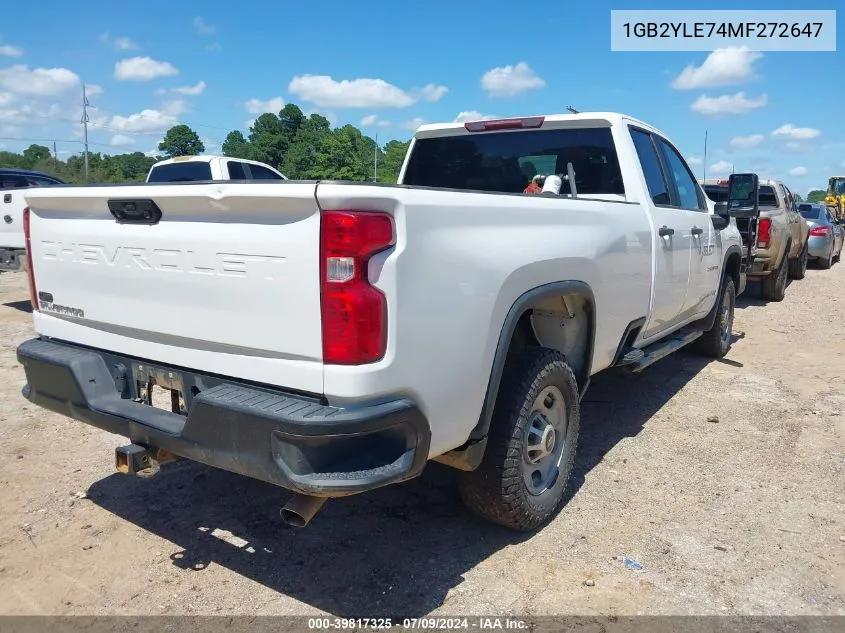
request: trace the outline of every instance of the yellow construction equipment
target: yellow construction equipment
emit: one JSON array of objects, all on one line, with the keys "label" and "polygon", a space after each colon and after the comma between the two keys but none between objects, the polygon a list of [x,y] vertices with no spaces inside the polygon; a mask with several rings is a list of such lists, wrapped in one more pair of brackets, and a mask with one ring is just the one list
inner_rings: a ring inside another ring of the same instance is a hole
[{"label": "yellow construction equipment", "polygon": [[829,179],[828,189],[825,200],[825,205],[830,208],[832,214],[837,221],[845,221],[845,176],[834,176]]}]

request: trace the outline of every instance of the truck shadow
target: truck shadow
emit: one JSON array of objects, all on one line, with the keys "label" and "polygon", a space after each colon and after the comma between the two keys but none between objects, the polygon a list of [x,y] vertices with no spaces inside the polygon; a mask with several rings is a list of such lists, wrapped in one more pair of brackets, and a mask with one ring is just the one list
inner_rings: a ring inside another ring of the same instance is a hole
[{"label": "truck shadow", "polygon": [[[198,573],[214,563],[290,597],[335,615],[350,617],[414,617],[424,615],[446,602],[448,592],[461,584],[466,573],[500,549],[531,537],[476,520],[464,509],[457,491],[457,473],[436,463],[430,464],[419,479],[354,497],[329,501],[309,526],[301,530],[283,525],[277,512],[289,496],[283,489],[187,461],[164,466],[159,477],[141,479],[115,474],[94,483],[87,492],[92,502],[113,514],[178,546],[171,558],[174,565]],[[576,495],[587,475],[620,440],[638,435],[651,416],[708,364],[709,360],[682,352],[663,359],[638,376],[617,371],[597,375],[583,403],[580,450],[568,496]]]}]

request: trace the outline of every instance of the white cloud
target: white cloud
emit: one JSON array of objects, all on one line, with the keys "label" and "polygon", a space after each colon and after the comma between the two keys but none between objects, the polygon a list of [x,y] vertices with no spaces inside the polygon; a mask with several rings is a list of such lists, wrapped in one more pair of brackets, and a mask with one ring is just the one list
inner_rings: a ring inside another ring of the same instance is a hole
[{"label": "white cloud", "polygon": [[720,161],[710,166],[709,170],[715,174],[725,174],[729,173],[733,171],[733,164],[727,161]]},{"label": "white cloud", "polygon": [[789,175],[796,177],[804,176],[808,173],[808,169],[803,166],[798,166],[789,170]]},{"label": "white cloud", "polygon": [[9,45],[0,45],[0,56],[4,56],[16,58],[22,56],[24,51],[20,47]]},{"label": "white cloud", "polygon": [[158,133],[163,132],[173,126],[178,124],[177,116],[160,110],[150,109],[146,109],[138,113],[132,114],[126,117],[118,115],[113,116],[109,124],[110,128],[114,131],[125,133]]},{"label": "white cloud", "polygon": [[751,110],[765,106],[768,102],[767,95],[763,94],[756,98],[752,98],[746,97],[745,93],[741,91],[733,95],[724,95],[717,97],[709,97],[706,95],[702,95],[689,107],[693,111],[706,116],[733,115],[742,114]]},{"label": "white cloud", "polygon": [[362,118],[360,121],[360,125],[364,127],[372,127],[376,126],[381,127],[387,127],[391,124],[389,121],[381,119],[375,114],[371,114]]},{"label": "white cloud", "polygon": [[254,114],[268,113],[268,112],[277,114],[284,107],[285,103],[284,99],[281,97],[275,97],[267,100],[255,99],[251,99],[243,104],[248,112]]},{"label": "white cloud", "polygon": [[365,108],[394,107],[408,107],[414,103],[414,99],[403,90],[381,79],[365,78],[336,81],[331,76],[319,75],[302,75],[293,77],[287,89],[302,99],[315,104],[320,107]]},{"label": "white cloud", "polygon": [[697,166],[702,164],[702,159],[697,157],[692,156],[694,157],[687,157],[686,160],[689,166]]},{"label": "white cloud", "polygon": [[86,92],[86,96],[89,98],[93,98],[98,96],[102,94],[104,90],[101,86],[94,84],[85,84]]},{"label": "white cloud", "polygon": [[116,63],[114,75],[116,79],[124,81],[148,81],[161,77],[177,75],[179,71],[177,68],[168,62],[161,62],[147,56],[143,57],[136,57],[123,60]]},{"label": "white cloud", "polygon": [[80,80],[77,74],[65,68],[36,68],[31,70],[25,65],[17,65],[0,69],[0,87],[18,95],[41,96],[48,96],[57,95],[76,88],[80,85]]},{"label": "white cloud", "polygon": [[108,42],[110,38],[110,34],[107,32],[100,34],[98,38],[101,42]]},{"label": "white cloud", "polygon": [[11,93],[5,92],[0,92],[0,107],[6,106],[11,104],[15,100],[15,96]]},{"label": "white cloud", "polygon": [[113,44],[116,49],[121,50],[133,50],[138,48],[137,44],[134,41],[127,37],[122,37],[114,40]]},{"label": "white cloud", "polygon": [[488,120],[499,118],[492,115],[487,115],[477,111],[461,111],[456,117],[454,121],[457,123],[469,121]]},{"label": "white cloud", "polygon": [[117,134],[112,137],[109,143],[111,146],[118,147],[126,146],[135,144],[135,139],[129,136],[121,134]]},{"label": "white cloud", "polygon": [[422,100],[430,102],[435,102],[439,100],[450,90],[445,86],[430,83],[423,87],[423,88],[412,91],[414,97],[418,100]]},{"label": "white cloud", "polygon": [[200,34],[207,35],[211,35],[216,33],[216,27],[205,22],[203,18],[198,16],[194,18],[193,23],[194,27]]},{"label": "white cloud", "polygon": [[194,86],[188,86],[173,88],[172,92],[180,94],[193,96],[201,94],[208,85],[202,80]]},{"label": "white cloud", "polygon": [[491,97],[510,97],[530,90],[545,87],[545,81],[541,78],[524,62],[519,62],[514,66],[510,65],[494,68],[486,72],[481,79],[481,86]]},{"label": "white cloud", "polygon": [[746,83],[755,77],[753,70],[753,63],[762,57],[761,53],[749,50],[745,47],[732,47],[721,49],[717,49],[710,53],[701,66],[697,67],[689,64],[672,83],[672,87],[678,90],[688,90]]},{"label": "white cloud", "polygon": [[212,43],[207,46],[206,45],[206,50],[211,51],[217,51],[221,49],[221,45],[217,42]]},{"label": "white cloud", "polygon": [[182,99],[173,99],[175,100],[165,101],[162,106],[162,110],[165,114],[176,117],[188,111],[188,105],[186,101]]},{"label": "white cloud", "polygon": [[402,128],[415,132],[420,126],[426,123],[424,119],[420,117],[416,117],[412,119],[404,122],[401,125]]},{"label": "white cloud", "polygon": [[729,142],[729,146],[734,149],[750,149],[758,146],[765,141],[765,137],[759,133],[747,136],[737,136],[732,138]]},{"label": "white cloud", "polygon": [[771,133],[772,137],[796,141],[809,140],[817,137],[821,134],[820,130],[807,127],[803,128],[797,127],[790,123],[778,128]]}]

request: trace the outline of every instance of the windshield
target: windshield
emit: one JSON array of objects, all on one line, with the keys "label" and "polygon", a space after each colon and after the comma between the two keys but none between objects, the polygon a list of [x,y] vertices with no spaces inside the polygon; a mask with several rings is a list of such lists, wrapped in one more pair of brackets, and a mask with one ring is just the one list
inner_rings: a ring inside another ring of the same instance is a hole
[{"label": "windshield", "polygon": [[148,178],[148,182],[169,182],[192,181],[207,181],[212,179],[210,164],[204,161],[191,161],[189,162],[170,163],[153,167]]},{"label": "windshield", "polygon": [[708,198],[714,202],[719,203],[728,201],[728,187],[722,186],[707,185],[703,187]]},{"label": "windshield", "polygon": [[832,190],[835,195],[845,195],[845,178],[833,178]]},{"label": "windshield", "polygon": [[[522,193],[536,175],[567,174],[567,162],[573,164],[578,195],[603,194],[624,194],[622,177],[610,128],[586,128],[582,129],[560,129],[464,134],[457,136],[417,139],[414,144],[403,181],[407,185],[507,193]],[[568,184],[564,184],[560,193],[569,194]]]},{"label": "windshield", "polygon": [[805,219],[812,220],[816,220],[822,218],[822,209],[818,206],[807,204],[800,204],[798,208],[800,213]]}]

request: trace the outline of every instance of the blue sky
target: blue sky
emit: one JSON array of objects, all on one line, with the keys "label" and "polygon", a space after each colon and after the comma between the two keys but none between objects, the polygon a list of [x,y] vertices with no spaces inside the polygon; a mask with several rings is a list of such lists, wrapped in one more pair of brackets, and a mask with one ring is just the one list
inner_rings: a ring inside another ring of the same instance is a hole
[{"label": "blue sky", "polygon": [[[707,176],[738,170],[756,170],[763,176],[781,178],[800,192],[825,186],[828,176],[845,173],[845,55],[840,34],[836,52],[623,52],[610,52],[610,6],[598,8],[598,3],[486,3],[418,2],[347,2],[242,4],[151,0],[133,3],[43,0],[37,3],[16,3],[0,25],[0,146],[18,151],[35,139],[56,140],[61,157],[81,151],[81,81],[91,86],[91,151],[153,151],[167,127],[181,121],[195,128],[213,153],[231,129],[243,129],[261,112],[294,101],[307,112],[320,112],[336,124],[353,123],[381,141],[408,138],[419,122],[453,121],[459,116],[510,116],[562,112],[569,104],[580,110],[623,111],[665,130],[702,174],[704,132],[709,129]],[[706,9],[796,9],[799,3],[751,0],[740,7],[730,2],[708,1]],[[680,3],[618,1],[613,9],[677,9]],[[818,0],[813,9],[836,9],[838,1]]]}]

